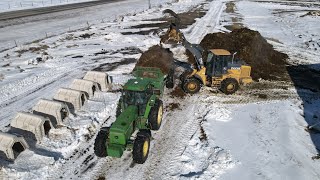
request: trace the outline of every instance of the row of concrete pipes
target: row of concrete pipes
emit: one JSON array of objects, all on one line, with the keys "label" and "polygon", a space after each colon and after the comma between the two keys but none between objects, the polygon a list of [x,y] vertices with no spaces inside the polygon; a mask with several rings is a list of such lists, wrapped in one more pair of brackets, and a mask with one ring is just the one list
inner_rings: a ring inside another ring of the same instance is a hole
[{"label": "row of concrete pipes", "polygon": [[86,101],[94,96],[95,92],[100,91],[107,91],[111,88],[112,78],[107,73],[94,71],[90,71],[81,79],[75,79],[72,83],[69,88],[61,88],[57,91],[52,100],[44,99],[40,99],[36,105],[32,108],[32,112],[18,112],[12,120],[10,124],[10,130],[7,132],[0,132],[0,152],[4,158],[11,160],[15,160],[20,153],[29,147],[27,139],[32,139],[37,143],[41,143],[43,137],[47,136],[51,128],[57,128],[62,125],[63,126],[64,121],[69,115],[69,114],[81,109],[84,105]]}]

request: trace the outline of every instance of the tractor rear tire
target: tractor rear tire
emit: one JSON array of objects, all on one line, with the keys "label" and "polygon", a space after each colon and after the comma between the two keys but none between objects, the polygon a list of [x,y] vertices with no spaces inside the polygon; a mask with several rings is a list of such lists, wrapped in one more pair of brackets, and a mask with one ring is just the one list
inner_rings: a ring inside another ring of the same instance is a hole
[{"label": "tractor rear tire", "polygon": [[162,123],[163,109],[163,104],[161,100],[157,99],[154,106],[152,107],[150,111],[149,117],[148,121],[149,120],[150,129],[153,130],[159,130],[160,127]]},{"label": "tractor rear tire", "polygon": [[224,80],[221,83],[221,89],[220,89],[224,94],[229,95],[234,93],[238,90],[239,86],[239,84],[237,80],[233,78],[228,78]]},{"label": "tractor rear tire", "polygon": [[108,127],[103,127],[105,128],[101,128],[101,129],[96,137],[94,145],[94,152],[96,156],[101,157],[106,157],[107,155],[107,145],[106,145],[109,133],[109,129],[111,129]]},{"label": "tractor rear tire", "polygon": [[120,101],[121,103],[121,99],[120,99],[117,104],[116,113],[116,117],[118,117],[122,112],[121,105]]},{"label": "tractor rear tire", "polygon": [[194,94],[200,91],[201,85],[200,81],[194,78],[190,78],[185,80],[184,81],[182,85],[182,88],[185,92],[190,94]]},{"label": "tractor rear tire", "polygon": [[171,89],[175,86],[174,85],[173,79],[168,78],[166,82],[166,88]]},{"label": "tractor rear tire", "polygon": [[174,86],[174,70],[170,70],[170,71],[166,79],[166,88],[172,89]]},{"label": "tractor rear tire", "polygon": [[133,151],[133,160],[135,163],[142,164],[145,162],[148,156],[149,152],[150,145],[150,141],[151,137],[148,132],[144,131],[139,131],[136,138],[134,142]]}]

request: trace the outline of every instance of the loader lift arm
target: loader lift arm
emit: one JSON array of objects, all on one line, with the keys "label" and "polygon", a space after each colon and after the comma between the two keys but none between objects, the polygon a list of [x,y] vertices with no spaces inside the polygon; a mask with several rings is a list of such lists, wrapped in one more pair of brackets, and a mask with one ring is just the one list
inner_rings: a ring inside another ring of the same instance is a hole
[{"label": "loader lift arm", "polygon": [[[203,49],[200,45],[196,44],[192,44],[188,42],[184,35],[180,30],[179,27],[181,20],[176,13],[168,9],[163,11],[164,14],[168,14],[172,15],[176,19],[171,23],[166,35],[161,38],[161,42],[165,43],[170,42],[173,40],[175,44],[182,44],[185,48],[191,52],[194,57],[196,64],[196,68],[193,68],[192,72],[186,70],[180,77],[182,84],[182,88],[185,92],[193,94],[198,92],[202,86],[209,86],[214,89],[218,89],[227,94],[231,94],[235,93],[238,89],[239,85],[244,85],[248,84],[252,82],[251,73],[251,66],[246,65],[243,61],[237,62],[236,63],[233,61],[234,57],[228,50],[222,49]],[[206,55],[207,53],[206,62],[204,65],[203,56],[204,52]]]}]

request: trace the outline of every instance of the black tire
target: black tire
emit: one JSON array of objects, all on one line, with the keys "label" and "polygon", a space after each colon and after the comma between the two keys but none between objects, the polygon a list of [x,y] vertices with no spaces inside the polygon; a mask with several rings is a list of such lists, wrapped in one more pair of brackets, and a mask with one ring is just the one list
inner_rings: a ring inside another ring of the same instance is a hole
[{"label": "black tire", "polygon": [[121,99],[120,99],[117,104],[116,113],[116,117],[118,117],[121,113],[122,112],[121,105]]},{"label": "black tire", "polygon": [[221,89],[220,89],[224,94],[229,95],[234,93],[238,90],[239,86],[239,84],[237,80],[233,78],[228,78],[224,80],[221,83]]},{"label": "black tire", "polygon": [[133,151],[133,160],[135,163],[142,164],[146,161],[147,158],[149,153],[150,143],[150,139],[151,137],[148,132],[144,131],[139,131],[136,138],[134,142]]},{"label": "black tire", "polygon": [[163,104],[161,100],[157,99],[154,106],[151,108],[148,120],[150,127],[151,130],[158,130],[160,127],[162,122],[163,108]]},{"label": "black tire", "polygon": [[174,87],[174,70],[170,70],[170,71],[167,77],[166,82],[166,87],[171,89],[172,88]]},{"label": "black tire", "polygon": [[188,71],[184,71],[180,76],[179,78],[181,82],[182,82],[186,81],[184,80],[188,78],[186,77],[192,72]]},{"label": "black tire", "polygon": [[166,80],[166,88],[171,89],[175,86],[174,85],[173,79],[169,78]]},{"label": "black tire", "polygon": [[200,91],[201,85],[200,81],[194,78],[191,78],[184,80],[182,85],[182,89],[187,93],[194,94]]},{"label": "black tire", "polygon": [[109,133],[109,129],[111,128],[107,127],[109,128],[103,127],[105,128],[101,128],[101,129],[96,137],[94,145],[94,152],[96,156],[101,157],[106,157],[107,155],[107,141]]}]

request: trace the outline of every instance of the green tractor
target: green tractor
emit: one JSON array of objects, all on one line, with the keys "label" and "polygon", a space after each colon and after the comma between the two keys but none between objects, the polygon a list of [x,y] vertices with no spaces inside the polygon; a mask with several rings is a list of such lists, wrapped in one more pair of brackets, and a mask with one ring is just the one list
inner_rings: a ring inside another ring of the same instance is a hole
[{"label": "green tractor", "polygon": [[135,78],[131,79],[124,85],[117,109],[116,121],[109,127],[102,127],[95,140],[94,151],[98,157],[104,157],[108,156],[120,158],[126,149],[132,149],[133,156],[133,160],[135,163],[142,164],[146,161],[149,153],[151,134],[151,130],[158,130],[160,127],[162,122],[163,108],[163,104],[161,100],[165,85],[169,86],[173,83],[167,79],[172,79],[167,77],[157,68],[150,68],[140,67],[135,69],[134,74]]}]

